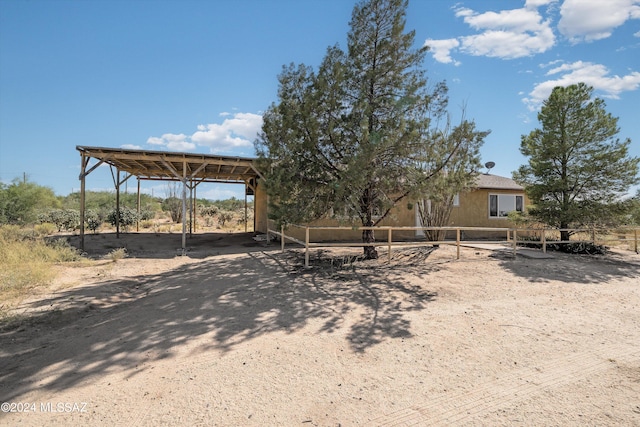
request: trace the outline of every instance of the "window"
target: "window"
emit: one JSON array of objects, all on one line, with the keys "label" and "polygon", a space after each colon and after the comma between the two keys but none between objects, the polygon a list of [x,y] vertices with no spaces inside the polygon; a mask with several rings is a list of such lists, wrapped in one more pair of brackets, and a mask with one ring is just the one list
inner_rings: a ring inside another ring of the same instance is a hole
[{"label": "window", "polygon": [[514,211],[523,212],[523,205],[524,203],[523,196],[519,195],[497,194],[489,194],[489,218],[496,218],[507,217],[509,212]]},{"label": "window", "polygon": [[460,206],[459,193],[456,193],[453,197],[453,201],[452,203],[454,207],[458,207]]}]

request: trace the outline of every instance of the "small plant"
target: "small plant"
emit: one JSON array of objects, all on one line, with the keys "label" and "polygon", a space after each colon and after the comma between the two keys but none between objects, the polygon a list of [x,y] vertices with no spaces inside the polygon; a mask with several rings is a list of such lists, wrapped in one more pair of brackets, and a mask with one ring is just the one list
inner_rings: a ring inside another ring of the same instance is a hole
[{"label": "small plant", "polygon": [[102,223],[103,222],[99,214],[96,212],[92,210],[88,210],[85,214],[85,220],[88,228],[95,234]]},{"label": "small plant", "polygon": [[36,224],[34,227],[34,230],[38,236],[49,236],[55,233],[57,229],[57,227],[53,224],[48,222],[44,222],[40,224]]},{"label": "small plant", "polygon": [[119,260],[126,258],[127,254],[126,248],[119,248],[111,251],[104,257],[114,262],[116,262]]},{"label": "small plant", "polygon": [[233,219],[233,213],[228,211],[221,211],[218,215],[218,223],[222,228],[225,224]]},{"label": "small plant", "polygon": [[148,229],[154,227],[154,222],[150,220],[141,220],[140,225],[141,228]]}]

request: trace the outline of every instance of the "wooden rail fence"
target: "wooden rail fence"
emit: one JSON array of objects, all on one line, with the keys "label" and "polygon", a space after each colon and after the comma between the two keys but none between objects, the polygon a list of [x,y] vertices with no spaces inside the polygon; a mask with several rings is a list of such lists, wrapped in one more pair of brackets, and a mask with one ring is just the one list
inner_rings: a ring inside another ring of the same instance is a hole
[{"label": "wooden rail fence", "polygon": [[[305,239],[301,240],[286,234],[283,226],[279,231],[269,228],[267,232],[267,241],[273,236],[279,236],[283,252],[287,241],[296,243],[305,247],[305,267],[309,268],[310,249],[321,247],[358,247],[371,246],[388,248],[388,260],[391,261],[393,247],[412,247],[442,245],[456,245],[456,259],[460,259],[460,249],[462,245],[477,244],[498,244],[507,245],[512,249],[514,258],[516,256],[518,243],[540,245],[543,252],[546,252],[548,244],[570,243],[584,243],[603,244],[613,242],[624,242],[632,244],[637,254],[639,250],[639,228],[602,229],[565,229],[539,228],[501,228],[479,227],[425,227],[389,226],[367,227],[329,226],[312,226],[290,225],[288,226],[304,230]],[[374,230],[378,235],[386,233],[386,239],[370,243],[356,242],[312,242],[310,233],[314,230],[346,230],[353,231]],[[455,232],[455,240],[428,241],[424,240],[393,240],[393,231],[413,231],[414,233],[419,230],[425,231],[430,230],[446,232]],[[504,233],[505,240],[462,240],[462,233],[471,231],[491,232],[495,234]],[[576,240],[549,240],[547,234],[558,235],[562,231],[567,231],[580,238]],[[519,236],[525,236],[528,238],[518,240]]]}]

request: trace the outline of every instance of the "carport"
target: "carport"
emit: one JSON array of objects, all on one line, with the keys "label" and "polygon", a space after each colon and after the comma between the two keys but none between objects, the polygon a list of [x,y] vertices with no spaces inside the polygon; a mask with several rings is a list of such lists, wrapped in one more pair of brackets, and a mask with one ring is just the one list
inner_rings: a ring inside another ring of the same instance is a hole
[{"label": "carport", "polygon": [[[208,155],[200,154],[111,148],[83,146],[76,146],[81,156],[81,170],[79,178],[81,182],[80,197],[80,248],[84,251],[85,217],[85,182],[88,175],[104,163],[110,166],[116,193],[116,209],[120,211],[120,186],[132,177],[137,177],[138,212],[140,208],[140,180],[177,181],[182,183],[182,252],[186,251],[187,217],[187,190],[189,190],[190,211],[195,215],[196,187],[203,182],[245,184],[245,225],[247,213],[247,196],[255,194],[260,173],[255,166],[255,159],[251,158]],[[116,233],[119,237],[120,228],[119,222],[116,226]],[[259,214],[256,210],[253,221]],[[254,210],[258,206],[254,201]],[[195,223],[190,220],[190,227]],[[96,159],[92,165],[91,159]]]}]

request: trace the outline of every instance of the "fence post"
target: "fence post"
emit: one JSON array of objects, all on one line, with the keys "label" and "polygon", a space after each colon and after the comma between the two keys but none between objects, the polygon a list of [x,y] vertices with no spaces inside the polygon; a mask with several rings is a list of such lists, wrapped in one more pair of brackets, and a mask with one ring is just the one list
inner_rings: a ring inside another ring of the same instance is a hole
[{"label": "fence post", "polygon": [[634,242],[635,252],[638,253],[638,229],[634,229]]},{"label": "fence post", "polygon": [[310,234],[308,225],[305,229],[305,268],[309,268],[309,236]]},{"label": "fence post", "polygon": [[542,247],[543,253],[546,253],[546,229],[543,228],[542,231],[542,237],[541,235],[542,243]]},{"label": "fence post", "polygon": [[458,228],[456,228],[456,239],[457,255],[457,259],[460,259],[460,229]]},{"label": "fence post", "polygon": [[284,229],[284,225],[281,225],[281,236],[280,234],[281,242],[281,250],[283,254],[285,250],[285,244]]},{"label": "fence post", "polygon": [[517,256],[517,234],[516,229],[513,229],[513,250],[514,258],[518,257]]},{"label": "fence post", "polygon": [[388,231],[388,259],[389,263],[391,263],[391,259],[392,255],[391,256],[392,246],[392,228],[389,228]]}]

